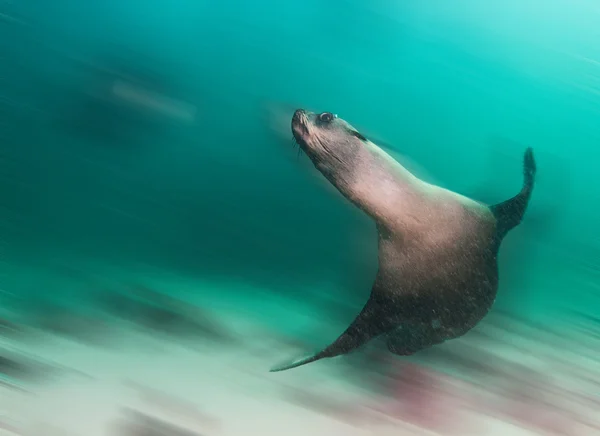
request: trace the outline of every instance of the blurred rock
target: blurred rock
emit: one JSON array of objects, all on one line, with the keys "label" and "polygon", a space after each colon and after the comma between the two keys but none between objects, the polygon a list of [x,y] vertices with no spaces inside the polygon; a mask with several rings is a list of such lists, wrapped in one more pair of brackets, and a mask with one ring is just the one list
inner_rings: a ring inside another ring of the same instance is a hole
[{"label": "blurred rock", "polygon": [[117,434],[120,436],[202,436],[201,433],[187,429],[166,421],[145,414],[141,412],[130,409],[125,409],[125,419],[118,426]]},{"label": "blurred rock", "polygon": [[228,332],[226,328],[210,317],[207,312],[173,297],[155,291],[143,286],[135,286],[127,292],[109,292],[100,296],[100,304],[102,308],[111,314],[124,320],[132,322],[146,329],[179,337],[201,338],[220,343],[231,343],[235,338]]}]

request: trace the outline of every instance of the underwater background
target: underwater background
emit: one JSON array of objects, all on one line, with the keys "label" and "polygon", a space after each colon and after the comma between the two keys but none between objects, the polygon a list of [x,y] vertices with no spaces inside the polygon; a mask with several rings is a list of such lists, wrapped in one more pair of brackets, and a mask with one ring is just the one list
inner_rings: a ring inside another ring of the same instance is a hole
[{"label": "underwater background", "polygon": [[[33,335],[61,335],[82,343],[105,342],[116,333],[87,333],[87,328],[117,319],[163,333],[172,327],[178,310],[158,311],[193,301],[202,316],[200,342],[212,339],[235,351],[249,344],[229,330],[227,317],[247,316],[274,334],[318,348],[330,342],[365,303],[377,267],[375,225],[332,189],[293,144],[289,121],[295,108],[337,113],[423,178],[490,205],[514,196],[522,185],[522,154],[529,145],[535,150],[538,168],[537,184],[524,222],[506,238],[500,252],[500,287],[494,313],[548,330],[580,332],[597,347],[600,304],[600,178],[600,5],[588,0],[445,0],[305,0],[301,2],[274,0],[128,0],[77,1],[5,0],[0,2],[0,291],[0,337],[13,352]],[[370,362],[354,370],[366,378]],[[174,338],[190,330],[178,323]],[[50,342],[37,338],[32,352]],[[571,341],[549,344],[562,351]],[[6,381],[21,384],[5,370]],[[135,302],[145,301],[146,309],[134,308]],[[590,373],[600,380],[600,368]]]}]

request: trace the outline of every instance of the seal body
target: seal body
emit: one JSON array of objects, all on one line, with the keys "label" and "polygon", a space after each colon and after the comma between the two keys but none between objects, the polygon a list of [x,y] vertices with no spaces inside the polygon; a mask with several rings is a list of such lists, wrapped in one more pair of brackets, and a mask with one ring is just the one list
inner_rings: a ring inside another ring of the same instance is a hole
[{"label": "seal body", "polygon": [[345,121],[330,113],[316,114],[297,109],[292,120],[292,131],[295,139],[314,165],[341,194],[373,219],[377,227],[379,244],[378,270],[368,301],[351,325],[330,345],[320,352],[277,367],[271,371],[285,370],[321,359],[347,353],[376,337],[386,335],[388,349],[395,354],[408,355],[428,347],[462,335],[471,329],[488,313],[495,299],[498,286],[497,256],[501,242],[508,231],[521,222],[534,185],[535,163],[531,149],[526,149],[524,167],[525,180],[521,192],[514,197],[498,205],[488,206],[443,188],[420,180],[375,144],[368,140]]}]

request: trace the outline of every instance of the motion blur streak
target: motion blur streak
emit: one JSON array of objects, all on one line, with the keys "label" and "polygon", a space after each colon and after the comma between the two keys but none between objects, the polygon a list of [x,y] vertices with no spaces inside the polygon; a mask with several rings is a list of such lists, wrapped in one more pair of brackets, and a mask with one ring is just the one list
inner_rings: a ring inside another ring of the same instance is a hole
[{"label": "motion blur streak", "polygon": [[[600,435],[600,263],[598,165],[600,161],[600,6],[593,0],[369,0],[305,0],[301,2],[222,0],[0,0],[0,435],[54,436],[139,435],[367,435],[378,434],[501,435]],[[492,314],[467,336],[406,358],[393,357],[377,342],[355,353],[275,376],[267,371],[274,361],[320,349],[352,320],[365,301],[375,273],[377,250],[374,225],[327,184],[293,145],[289,122],[297,107],[338,114],[422,178],[489,204],[507,198],[519,187],[522,151],[530,145],[536,152],[539,179],[523,224],[505,241],[500,254],[500,291]]]}]

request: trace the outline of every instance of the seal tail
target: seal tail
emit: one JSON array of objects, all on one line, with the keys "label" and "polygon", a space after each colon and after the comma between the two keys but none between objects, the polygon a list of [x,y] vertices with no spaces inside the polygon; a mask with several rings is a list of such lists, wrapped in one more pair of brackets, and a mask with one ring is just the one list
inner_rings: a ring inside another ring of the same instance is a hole
[{"label": "seal tail", "polygon": [[326,358],[335,357],[349,352],[363,345],[372,339],[392,329],[393,325],[386,321],[390,317],[380,316],[383,312],[381,306],[376,302],[373,291],[371,296],[359,314],[348,328],[332,343],[323,350],[312,355],[297,359],[291,362],[279,365],[272,368],[269,372],[278,372],[294,368]]},{"label": "seal tail", "polygon": [[517,195],[510,199],[492,206],[490,208],[497,221],[497,235],[500,240],[512,229],[521,223],[526,210],[534,187],[536,171],[536,164],[532,148],[528,147],[524,154],[524,165],[523,169],[524,175],[524,179],[521,191]]}]

